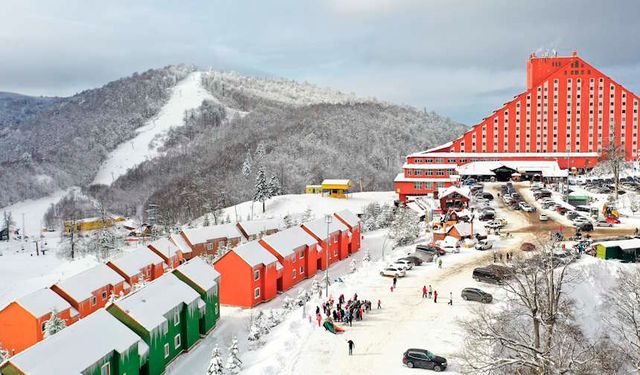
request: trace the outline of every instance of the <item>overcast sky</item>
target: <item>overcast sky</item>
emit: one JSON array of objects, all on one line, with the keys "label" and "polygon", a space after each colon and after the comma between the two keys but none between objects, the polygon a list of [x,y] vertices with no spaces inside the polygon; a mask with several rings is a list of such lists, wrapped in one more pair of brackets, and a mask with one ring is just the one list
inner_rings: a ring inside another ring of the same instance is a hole
[{"label": "overcast sky", "polygon": [[474,124],[524,88],[527,56],[534,50],[555,49],[561,54],[570,54],[572,50],[636,93],[640,93],[640,1],[545,1],[367,0],[149,1],[69,1],[1,0],[0,5],[0,90],[36,95],[70,95],[83,89],[96,87],[134,72],[181,62],[263,76],[272,76],[303,80],[357,94],[433,110],[468,124]]}]

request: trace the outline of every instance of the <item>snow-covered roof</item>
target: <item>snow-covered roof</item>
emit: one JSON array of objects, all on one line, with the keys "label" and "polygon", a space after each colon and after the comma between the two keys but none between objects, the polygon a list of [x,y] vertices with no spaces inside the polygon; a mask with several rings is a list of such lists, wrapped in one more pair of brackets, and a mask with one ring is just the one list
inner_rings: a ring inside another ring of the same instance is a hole
[{"label": "snow-covered roof", "polygon": [[640,249],[640,239],[636,238],[632,239],[618,240],[598,242],[596,243],[608,248],[613,247],[618,247],[623,250],[634,249]]},{"label": "snow-covered roof", "polygon": [[291,255],[295,249],[304,246],[309,246],[317,244],[317,241],[308,233],[300,227],[293,227],[265,237],[262,240],[284,257]]},{"label": "snow-covered roof", "polygon": [[162,237],[148,244],[148,247],[152,247],[162,254],[168,258],[174,257],[179,250],[178,246],[171,241],[167,237]]},{"label": "snow-covered roof", "polygon": [[321,184],[324,185],[349,185],[351,184],[351,180],[347,179],[324,179]]},{"label": "snow-covered roof", "polygon": [[164,260],[150,249],[145,247],[138,247],[132,251],[110,261],[110,263],[129,276],[133,276],[140,273],[142,268],[144,268],[152,264],[155,265],[164,263]]},{"label": "snow-covered roof", "polygon": [[69,278],[59,281],[56,285],[76,301],[81,302],[91,297],[93,292],[107,285],[115,285],[126,280],[115,271],[104,264],[99,264],[99,265],[84,271]]},{"label": "snow-covered roof", "polygon": [[[324,216],[315,220],[301,224],[304,226],[317,236],[318,238],[323,239],[327,237],[327,224]],[[329,225],[328,229],[329,233],[333,233],[339,231],[345,231],[349,228],[337,219],[338,218],[333,217]]]},{"label": "snow-covered roof", "polygon": [[172,242],[181,250],[183,254],[191,253],[192,251],[191,247],[188,244],[182,236],[183,235],[177,234],[170,234],[169,239]]},{"label": "snow-covered roof", "polygon": [[451,194],[456,193],[460,194],[462,196],[468,198],[466,199],[470,199],[470,189],[465,187],[449,186],[451,187],[443,188],[439,189],[439,191],[438,195],[440,198],[445,197]]},{"label": "snow-covered roof", "polygon": [[105,310],[99,310],[94,313],[20,353],[10,358],[10,362],[21,371],[26,374],[35,375],[63,374],[76,375],[85,374],[86,370],[95,364],[101,359],[114,351],[122,354],[137,343],[139,351],[141,346],[148,348],[137,335]]},{"label": "snow-covered roof", "polygon": [[544,177],[567,177],[567,171],[560,169],[557,161],[541,160],[514,160],[512,161],[473,161],[458,167],[457,170],[460,175],[483,175],[488,176],[495,175],[494,170],[504,166],[515,170],[521,173],[534,172],[541,172]]},{"label": "snow-covered roof", "polygon": [[277,258],[261,245],[256,241],[252,241],[247,243],[243,244],[232,250],[230,250],[234,252],[249,265],[252,267],[261,264],[267,265],[275,262],[278,263]]},{"label": "snow-covered roof", "polygon": [[409,156],[422,156],[426,154],[431,153],[438,150],[451,147],[454,144],[451,141],[439,146],[438,146],[422,151],[410,154]]},{"label": "snow-covered roof", "polygon": [[406,205],[407,207],[417,213],[418,215],[423,216],[427,213],[426,212],[425,209],[420,206],[419,204],[414,201],[410,201],[406,203]]},{"label": "snow-covered roof", "polygon": [[196,291],[180,280],[173,273],[167,273],[135,292],[113,303],[133,319],[140,324],[148,331],[150,331],[164,323],[167,319],[163,316],[183,303],[187,305],[195,303],[200,299],[200,295]]},{"label": "snow-covered roof", "polygon": [[241,234],[235,224],[229,223],[227,224],[223,224],[191,229],[185,229],[182,231],[190,243],[193,245],[204,243],[210,240],[225,238],[239,238]]},{"label": "snow-covered roof", "polygon": [[457,166],[457,164],[422,164],[406,163],[403,165],[403,169],[455,169]]},{"label": "snow-covered roof", "polygon": [[457,181],[457,176],[452,176],[448,178],[444,177],[445,178],[432,178],[426,177],[418,178],[406,177],[405,178],[404,173],[400,173],[394,178],[394,182],[450,182]]},{"label": "snow-covered roof", "polygon": [[54,309],[59,312],[69,309],[73,309],[75,311],[69,303],[56,293],[48,288],[43,288],[22,297],[16,300],[17,303],[32,314],[35,318],[39,318],[49,313]]},{"label": "snow-covered roof", "polygon": [[471,224],[466,222],[459,222],[453,226],[457,231],[460,235],[464,237],[473,235],[472,234],[471,229]]},{"label": "snow-covered roof", "polygon": [[349,210],[347,209],[340,211],[335,213],[338,217],[345,221],[350,227],[354,227],[358,225],[360,221],[358,217]]},{"label": "snow-covered roof", "polygon": [[280,219],[264,219],[262,220],[256,220],[240,222],[238,224],[242,229],[248,236],[256,236],[260,234],[271,230],[275,230],[279,229],[281,221]]},{"label": "snow-covered roof", "polygon": [[206,291],[211,289],[216,286],[220,275],[212,266],[208,264],[200,257],[196,257],[185,263],[179,266],[174,272],[178,272],[182,274]]}]

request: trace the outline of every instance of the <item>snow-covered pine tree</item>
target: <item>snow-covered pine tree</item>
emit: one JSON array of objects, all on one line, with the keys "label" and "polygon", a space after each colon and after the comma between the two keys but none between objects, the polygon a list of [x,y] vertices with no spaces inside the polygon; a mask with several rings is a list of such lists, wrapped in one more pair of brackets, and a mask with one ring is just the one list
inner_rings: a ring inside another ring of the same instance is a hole
[{"label": "snow-covered pine tree", "polygon": [[301,220],[302,223],[308,222],[312,220],[313,220],[314,216],[312,211],[310,207],[307,207],[304,212],[302,217]]},{"label": "snow-covered pine tree", "polygon": [[51,316],[49,320],[45,322],[44,327],[44,338],[49,337],[57,333],[66,328],[66,322],[57,315],[57,312],[54,308],[51,312]]},{"label": "snow-covered pine tree", "polygon": [[262,203],[262,208],[263,214],[265,211],[265,203],[270,197],[271,190],[270,192],[269,184],[267,183],[264,170],[260,169],[256,178],[255,190],[253,198],[253,201],[257,201]]},{"label": "snow-covered pine tree", "polygon": [[207,375],[223,375],[224,371],[224,368],[222,360],[220,350],[216,344],[212,352],[211,359],[207,371]]},{"label": "snow-covered pine tree", "polygon": [[290,228],[294,226],[294,223],[290,215],[288,214],[283,217],[283,221],[285,228]]},{"label": "snow-covered pine tree", "polygon": [[389,231],[389,237],[394,239],[395,246],[401,246],[409,244],[419,236],[419,218],[411,209],[404,207],[397,209]]},{"label": "snow-covered pine tree", "polygon": [[353,273],[357,270],[357,267],[355,259],[351,259],[353,260],[350,263],[350,272]]},{"label": "snow-covered pine tree", "polygon": [[251,153],[248,149],[244,161],[242,165],[242,173],[244,177],[249,178],[251,174],[252,170],[252,160]]},{"label": "snow-covered pine tree", "polygon": [[0,343],[0,363],[1,363],[8,359],[10,355],[10,352],[2,346],[2,343]]},{"label": "snow-covered pine tree", "polygon": [[228,371],[234,374],[238,374],[242,368],[242,362],[239,358],[239,351],[237,338],[234,336],[232,340],[232,344],[229,348],[229,355],[227,359],[226,368]]},{"label": "snow-covered pine tree", "polygon": [[205,214],[204,220],[203,222],[203,226],[207,227],[210,226],[209,214]]},{"label": "snow-covered pine tree", "polygon": [[386,203],[381,206],[378,214],[376,220],[376,224],[377,228],[385,228],[390,225],[394,218],[394,210],[392,206]]},{"label": "snow-covered pine tree", "polygon": [[368,216],[364,221],[363,225],[364,231],[372,231],[378,229],[376,217],[370,216]]},{"label": "snow-covered pine tree", "polygon": [[273,174],[269,181],[268,185],[270,198],[277,196],[281,194],[281,187],[278,178],[274,175]]},{"label": "snow-covered pine tree", "polygon": [[257,146],[256,148],[255,155],[255,162],[258,166],[262,166],[263,164],[264,158],[266,154],[266,148],[264,143],[260,142]]}]

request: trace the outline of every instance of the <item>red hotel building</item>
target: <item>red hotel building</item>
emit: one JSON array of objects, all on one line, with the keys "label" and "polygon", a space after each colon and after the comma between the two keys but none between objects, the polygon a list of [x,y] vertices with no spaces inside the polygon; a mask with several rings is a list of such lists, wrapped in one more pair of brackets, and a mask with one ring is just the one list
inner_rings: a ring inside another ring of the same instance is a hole
[{"label": "red hotel building", "polygon": [[408,155],[401,174],[395,178],[395,187],[401,201],[406,201],[409,196],[427,195],[458,182],[457,167],[475,161],[554,161],[563,169],[590,169],[595,165],[602,151],[611,140],[624,146],[625,154],[628,160],[636,160],[638,156],[638,97],[582,59],[574,51],[570,57],[539,57],[532,53],[527,64],[527,89],[502,106],[458,138],[441,146]]}]

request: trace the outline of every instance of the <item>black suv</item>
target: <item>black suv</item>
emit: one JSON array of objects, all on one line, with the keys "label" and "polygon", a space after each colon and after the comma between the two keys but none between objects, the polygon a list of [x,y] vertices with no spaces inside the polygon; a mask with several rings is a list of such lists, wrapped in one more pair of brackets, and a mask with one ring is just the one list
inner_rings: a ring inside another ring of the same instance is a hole
[{"label": "black suv", "polygon": [[464,288],[461,293],[461,297],[465,300],[474,301],[485,303],[492,303],[492,295],[483,291],[483,290],[476,288]]},{"label": "black suv", "polygon": [[511,270],[509,267],[500,266],[496,265],[491,265],[484,267],[479,267],[474,269],[472,276],[474,280],[483,282],[492,283],[502,283],[502,281],[510,276]]},{"label": "black suv", "polygon": [[435,355],[427,350],[421,349],[409,349],[404,352],[402,361],[407,367],[414,368],[419,368],[430,369],[439,372],[445,370],[447,366],[447,362],[445,358]]}]

